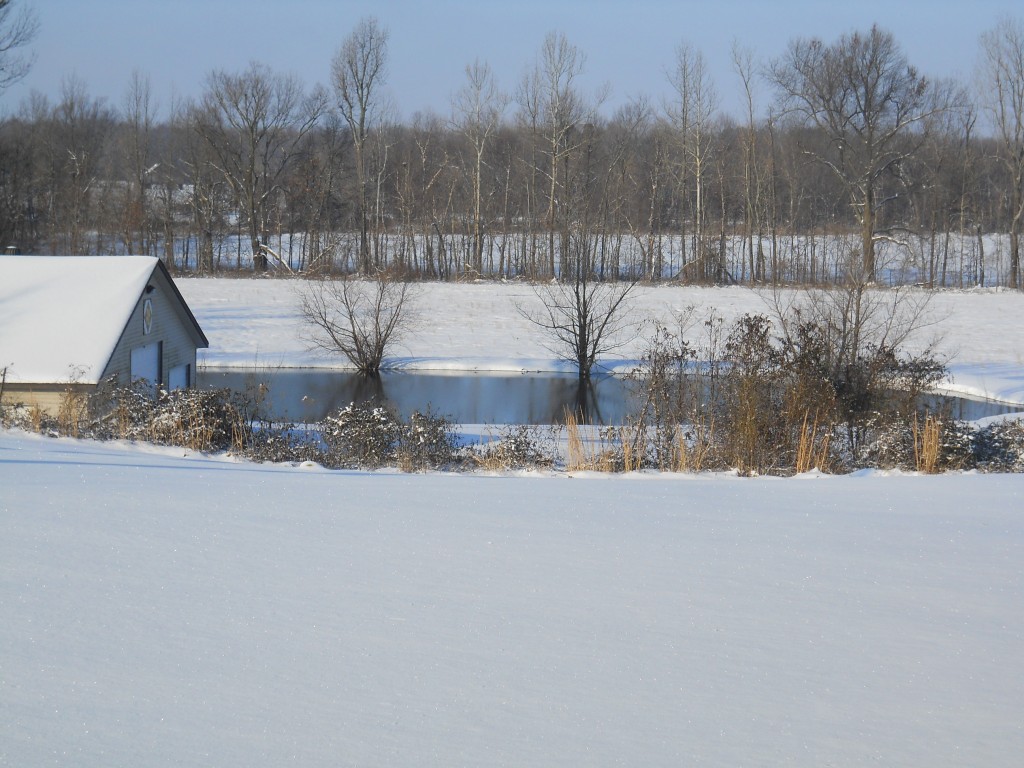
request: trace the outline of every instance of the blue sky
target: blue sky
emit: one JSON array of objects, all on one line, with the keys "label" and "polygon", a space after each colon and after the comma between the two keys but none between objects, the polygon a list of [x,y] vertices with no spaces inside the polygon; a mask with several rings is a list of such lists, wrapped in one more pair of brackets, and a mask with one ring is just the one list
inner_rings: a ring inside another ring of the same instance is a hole
[{"label": "blue sky", "polygon": [[[812,2],[808,0],[703,0],[519,0],[499,3],[486,0],[301,0],[293,1],[241,0],[33,0],[42,28],[33,48],[38,58],[29,77],[0,96],[0,112],[11,112],[33,90],[58,99],[63,80],[72,74],[84,82],[90,94],[120,106],[133,69],[149,77],[157,101],[164,109],[177,97],[197,97],[211,70],[239,71],[255,59],[277,71],[295,73],[308,85],[329,82],[330,60],[359,18],[373,14],[390,32],[390,68],[388,88],[402,120],[419,111],[449,112],[450,95],[464,83],[464,67],[475,59],[489,62],[504,89],[511,92],[533,61],[547,31],[560,31],[587,56],[582,88],[592,94],[604,83],[612,86],[605,112],[642,92],[658,103],[666,93],[665,72],[683,40],[702,51],[709,63],[724,112],[742,116],[742,88],[730,65],[730,46],[735,38],[765,61],[782,53],[791,37],[816,36],[830,42],[843,33],[877,24],[893,33],[914,65],[931,76],[969,76],[978,54],[978,34],[996,24],[1000,14],[1024,15],[1018,1],[972,0]],[[767,104],[770,92],[761,85],[759,104]]]}]

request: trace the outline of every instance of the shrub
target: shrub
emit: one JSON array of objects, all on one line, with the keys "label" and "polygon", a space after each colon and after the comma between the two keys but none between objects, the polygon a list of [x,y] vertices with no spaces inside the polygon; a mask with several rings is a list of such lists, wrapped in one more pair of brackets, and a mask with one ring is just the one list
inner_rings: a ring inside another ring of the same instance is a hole
[{"label": "shrub", "polygon": [[736,321],[726,341],[724,373],[720,401],[712,405],[717,411],[725,462],[745,475],[769,472],[787,463],[791,449],[790,431],[782,401],[785,375],[782,356],[773,343],[771,322],[764,315],[744,315]]},{"label": "shrub", "polygon": [[942,415],[928,412],[914,412],[908,416],[876,415],[868,427],[874,438],[865,448],[856,465],[864,467],[893,468],[930,474],[945,471],[971,468],[976,464],[975,449],[977,434],[971,425]]},{"label": "shrub", "polygon": [[448,467],[457,461],[459,444],[458,434],[450,420],[432,413],[429,409],[425,414],[418,411],[413,412],[408,423],[402,426],[397,452],[398,467],[404,471],[419,471],[427,469]]},{"label": "shrub", "polygon": [[232,401],[232,393],[228,390],[206,390],[180,389],[167,393],[160,393],[149,426],[150,440],[155,443],[181,446],[200,451],[225,450],[231,448],[241,451],[248,441],[249,428],[240,409]]},{"label": "shrub", "polygon": [[981,429],[974,435],[973,448],[973,458],[978,469],[987,472],[1024,472],[1024,419],[1009,419],[991,423]]},{"label": "shrub", "polygon": [[548,468],[554,465],[554,451],[550,431],[546,440],[542,435],[540,428],[533,425],[510,425],[504,427],[497,440],[490,441],[479,447],[473,457],[476,463],[486,469],[496,471],[514,469]]},{"label": "shrub", "polygon": [[706,412],[702,407],[702,386],[691,370],[696,360],[696,349],[683,338],[685,318],[682,318],[679,332],[670,331],[666,326],[657,326],[638,367],[631,375],[639,395],[640,406],[634,420],[637,434],[650,444],[650,463],[661,470],[674,470],[679,468],[686,453],[685,442],[680,439],[681,424],[697,424]]},{"label": "shrub", "polygon": [[252,430],[243,452],[246,458],[254,461],[278,463],[300,463],[308,461],[324,463],[324,454],[321,446],[313,433],[293,425],[275,425],[264,423]]},{"label": "shrub", "polygon": [[321,428],[321,437],[325,446],[324,459],[327,466],[347,468],[375,468],[394,463],[399,442],[402,436],[402,426],[396,415],[388,408],[363,404],[352,404],[325,418]]},{"label": "shrub", "polygon": [[156,399],[143,387],[118,387],[109,382],[99,387],[89,400],[89,420],[83,436],[101,440],[112,439],[142,440],[158,444],[179,446],[201,451],[214,451],[232,448],[239,451],[246,445],[250,428],[244,416],[244,409],[230,390],[204,390],[184,389],[158,393]]}]

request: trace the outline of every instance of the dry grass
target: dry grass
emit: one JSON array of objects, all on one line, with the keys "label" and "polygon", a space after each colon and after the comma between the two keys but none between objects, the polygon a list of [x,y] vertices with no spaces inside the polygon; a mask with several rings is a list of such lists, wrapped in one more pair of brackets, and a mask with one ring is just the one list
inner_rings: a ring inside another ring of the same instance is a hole
[{"label": "dry grass", "polygon": [[567,442],[566,457],[566,470],[570,472],[579,471],[593,471],[609,473],[618,471],[620,468],[615,445],[616,440],[613,435],[614,430],[598,433],[593,439],[587,440],[583,434],[584,430],[590,431],[595,428],[580,425],[575,414],[567,410],[565,420]]},{"label": "dry grass", "polygon": [[693,424],[693,438],[688,438],[682,427],[676,427],[676,436],[672,458],[672,471],[679,472],[700,472],[707,468],[708,464],[712,459],[716,433],[715,422],[713,418],[705,422],[701,422]]},{"label": "dry grass", "polygon": [[42,409],[37,405],[33,405],[29,411],[29,418],[33,431],[37,433],[41,433],[43,429],[43,424],[45,419],[45,415]]},{"label": "dry grass", "polygon": [[82,392],[76,391],[70,383],[61,396],[57,417],[59,429],[61,434],[77,438],[80,434],[81,425],[88,412],[88,396]]},{"label": "dry grass", "polygon": [[918,472],[932,474],[939,472],[939,463],[941,448],[941,437],[942,425],[941,420],[929,413],[926,417],[922,426],[915,414],[913,425],[913,440],[915,467]]},{"label": "dry grass", "polygon": [[829,463],[829,450],[832,429],[827,425],[819,425],[817,411],[809,428],[808,423],[810,415],[809,411],[805,411],[798,442],[795,460],[795,473],[801,474],[816,468],[822,471],[828,471]]}]

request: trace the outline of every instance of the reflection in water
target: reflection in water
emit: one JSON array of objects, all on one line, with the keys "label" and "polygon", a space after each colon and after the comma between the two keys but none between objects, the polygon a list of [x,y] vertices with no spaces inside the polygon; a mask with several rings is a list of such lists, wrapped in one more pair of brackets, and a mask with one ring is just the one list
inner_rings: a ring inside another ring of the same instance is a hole
[{"label": "reflection in water", "polygon": [[[351,372],[317,369],[274,369],[257,371],[200,369],[198,378],[200,389],[228,388],[260,401],[260,417],[281,421],[314,422],[351,403],[386,403],[406,419],[415,410],[428,410],[464,424],[552,424],[564,422],[566,411],[573,412],[582,423],[622,424],[633,410],[636,401],[631,382],[617,376],[602,376],[581,384],[574,374],[541,373],[529,374],[465,374],[384,372],[378,377],[367,377]],[[1021,410],[1002,404],[945,397],[956,418],[973,419]]]},{"label": "reflection in water", "polygon": [[620,423],[630,411],[632,400],[628,382],[620,377],[604,376],[581,385],[574,374],[541,373],[527,374],[465,374],[384,372],[378,377],[367,377],[354,372],[318,369],[274,369],[259,371],[200,369],[198,387],[206,389],[228,388],[252,397],[260,393],[260,415],[270,419],[295,422],[314,422],[351,403],[385,403],[406,418],[415,410],[424,411],[429,409],[458,423],[475,424],[551,424],[563,422],[568,410],[587,423]]}]

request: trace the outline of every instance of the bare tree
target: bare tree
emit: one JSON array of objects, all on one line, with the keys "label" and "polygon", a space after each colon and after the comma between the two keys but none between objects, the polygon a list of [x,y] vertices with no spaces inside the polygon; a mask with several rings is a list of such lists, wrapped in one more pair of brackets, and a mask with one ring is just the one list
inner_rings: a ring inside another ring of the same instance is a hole
[{"label": "bare tree", "polygon": [[546,222],[548,238],[548,274],[557,274],[556,261],[556,236],[560,223],[558,219],[559,203],[567,191],[566,177],[569,156],[579,148],[582,135],[578,128],[592,120],[595,108],[586,104],[577,87],[578,80],[583,70],[585,56],[561,34],[552,32],[544,40],[537,65],[524,79],[517,94],[522,116],[537,134],[542,146],[542,153],[547,156],[546,181],[548,192]]},{"label": "bare tree", "polygon": [[771,63],[767,75],[778,90],[785,107],[828,137],[827,146],[805,150],[834,173],[848,192],[861,226],[861,253],[867,278],[873,280],[876,274],[875,245],[879,229],[878,212],[894,198],[885,196],[884,180],[900,173],[901,164],[920,147],[922,130],[911,135],[913,128],[921,129],[926,118],[949,106],[943,95],[911,66],[892,35],[874,25],[867,34],[856,32],[842,36],[830,46],[817,39],[795,39],[789,45],[785,55]]},{"label": "bare tree", "polygon": [[33,9],[24,7],[17,9],[18,0],[0,0],[0,93],[26,75],[34,62],[34,56],[23,55],[20,50],[34,39],[39,29],[38,20]]},{"label": "bare tree", "polygon": [[359,219],[359,268],[365,275],[371,272],[370,250],[368,233],[370,216],[368,187],[371,181],[367,166],[367,142],[381,116],[382,98],[380,91],[386,76],[388,33],[373,17],[362,19],[343,43],[332,62],[332,81],[339,111],[349,128],[355,156],[357,191],[357,212]]},{"label": "bare tree", "polygon": [[1010,177],[1010,285],[1015,288],[1022,287],[1020,268],[1020,247],[1021,229],[1024,222],[1024,21],[1007,17],[1000,20],[996,27],[982,35],[982,83],[984,103],[1001,146],[1000,158]]},{"label": "bare tree", "polygon": [[750,278],[752,282],[764,282],[766,269],[763,245],[764,213],[764,176],[759,154],[759,143],[755,104],[754,82],[756,70],[753,51],[734,41],[731,50],[734,71],[742,81],[746,108],[746,122],[743,139],[743,190],[745,238]]},{"label": "bare tree", "polygon": [[484,158],[487,145],[499,127],[508,99],[498,88],[490,67],[485,63],[476,61],[466,67],[466,83],[453,99],[454,125],[467,139],[471,148],[472,218],[473,226],[471,267],[479,275],[483,270],[484,227],[483,218],[483,180]]},{"label": "bare tree", "polygon": [[[148,253],[151,247],[149,206],[147,192],[152,175],[160,166],[154,160],[152,143],[155,120],[155,105],[152,99],[149,79],[136,70],[132,74],[130,82],[124,96],[122,117],[127,129],[123,151],[127,161],[126,175],[128,180],[120,213],[121,221],[121,240],[130,253]],[[168,268],[173,268],[173,263],[167,263]]]},{"label": "bare tree", "polygon": [[717,96],[704,58],[701,52],[684,43],[677,48],[675,64],[669,75],[669,81],[674,93],[674,100],[666,106],[666,112],[680,145],[682,160],[679,172],[680,184],[685,191],[692,176],[694,197],[693,218],[694,261],[700,270],[700,276],[705,279],[719,279],[723,265],[708,258],[711,250],[705,242],[705,229],[707,221],[706,200],[706,188],[713,139],[712,122],[717,105]]},{"label": "bare tree", "polygon": [[302,140],[317,122],[325,106],[325,96],[317,89],[307,98],[299,81],[295,77],[272,74],[265,66],[254,62],[243,72],[237,75],[215,70],[209,77],[200,108],[193,110],[193,124],[210,148],[217,168],[236,195],[246,227],[253,255],[254,269],[261,271],[268,267],[265,240],[272,198],[278,192],[284,174],[302,145]]},{"label": "bare tree", "polygon": [[311,330],[308,338],[314,347],[333,353],[342,353],[361,373],[371,376],[378,375],[385,354],[398,341],[414,319],[413,305],[415,292],[413,284],[380,274],[370,279],[350,277],[339,280],[311,280],[300,289],[301,313]]},{"label": "bare tree", "polygon": [[[518,306],[520,314],[545,332],[550,344],[549,349],[560,358],[575,365],[581,384],[590,380],[592,370],[599,357],[622,346],[630,340],[633,327],[629,312],[629,298],[638,280],[607,282],[598,280],[585,269],[579,271],[574,279],[541,284],[533,288],[541,307]],[[585,259],[574,259],[577,265],[584,263]]]},{"label": "bare tree", "polygon": [[75,254],[87,254],[99,251],[97,220],[105,198],[110,193],[110,185],[104,183],[108,145],[115,119],[113,111],[107,107],[103,99],[90,97],[85,82],[73,76],[62,81],[61,100],[52,111],[48,148],[53,198],[53,214],[56,227],[53,251]]}]

